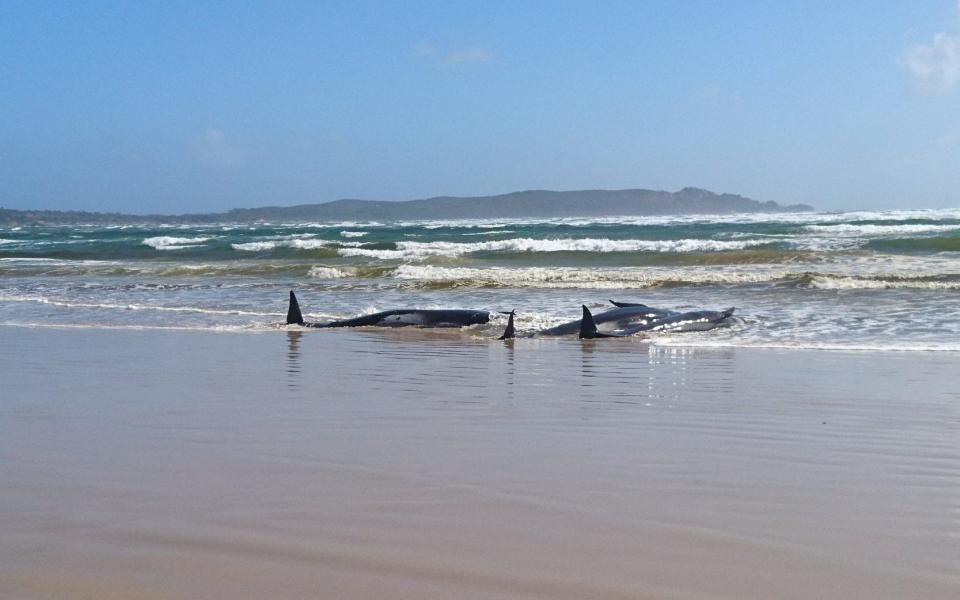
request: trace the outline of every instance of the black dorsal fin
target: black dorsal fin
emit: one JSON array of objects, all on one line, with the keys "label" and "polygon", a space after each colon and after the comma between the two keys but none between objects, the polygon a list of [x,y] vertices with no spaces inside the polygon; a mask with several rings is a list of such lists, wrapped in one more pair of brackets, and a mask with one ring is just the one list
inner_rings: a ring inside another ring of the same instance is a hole
[{"label": "black dorsal fin", "polygon": [[620,308],[635,307],[647,308],[648,306],[642,303],[622,302],[615,301],[611,299],[612,300],[607,300],[615,306]]},{"label": "black dorsal fin", "polygon": [[597,327],[592,315],[586,305],[582,305],[582,317],[579,334],[579,339],[592,339],[597,337]]},{"label": "black dorsal fin", "polygon": [[514,339],[515,335],[514,321],[515,311],[510,311],[508,322],[503,334],[503,335],[498,338],[500,340]]},{"label": "black dorsal fin", "polygon": [[291,289],[289,296],[289,305],[286,320],[286,324],[294,324],[303,325],[304,323],[303,317],[299,305],[298,301],[293,291]]},{"label": "black dorsal fin", "polygon": [[579,336],[580,339],[613,338],[625,337],[627,334],[615,333],[603,333],[599,332],[592,314],[586,306],[582,304],[583,314],[581,321]]}]

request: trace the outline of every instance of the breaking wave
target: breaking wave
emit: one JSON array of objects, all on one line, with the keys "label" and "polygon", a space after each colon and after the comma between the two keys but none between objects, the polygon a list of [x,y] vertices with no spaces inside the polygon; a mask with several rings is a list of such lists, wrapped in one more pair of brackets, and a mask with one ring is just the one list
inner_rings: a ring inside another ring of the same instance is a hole
[{"label": "breaking wave", "polygon": [[808,274],[806,283],[810,287],[828,290],[870,290],[893,289],[942,290],[960,290],[960,277],[948,275],[920,276],[898,276],[894,275],[872,276],[846,276],[831,274]]},{"label": "breaking wave", "polygon": [[[581,302],[600,309],[607,298],[632,299],[668,308],[736,306],[749,325],[737,331],[649,337],[653,345],[780,347],[849,350],[950,350],[960,337],[960,211],[876,211],[872,212],[444,221],[380,224],[355,222],[329,223],[96,226],[28,226],[0,231],[0,324],[42,326],[234,328],[267,332],[278,325],[290,288],[302,293],[303,308],[356,312],[395,307],[471,307],[493,311],[518,308],[517,328],[532,332],[577,317]],[[488,339],[502,331],[506,317],[493,315],[488,329],[473,332]],[[347,316],[310,314],[312,320]]]},{"label": "breaking wave", "polygon": [[208,237],[183,237],[157,236],[145,238],[142,242],[143,245],[149,246],[159,250],[175,250],[198,247],[202,244],[214,238]]},{"label": "breaking wave", "polygon": [[396,241],[396,249],[344,248],[337,252],[342,256],[361,256],[382,259],[419,259],[435,256],[453,257],[477,252],[505,252],[522,253],[545,252],[576,252],[599,253],[634,252],[686,253],[695,252],[712,252],[738,250],[767,244],[767,241],[754,240],[732,241],[696,239],[664,240],[617,240],[601,238],[546,239],[516,238],[512,239],[470,243],[438,241],[424,242]]},{"label": "breaking wave", "polygon": [[308,276],[317,278],[328,279],[337,279],[357,276],[355,272],[350,272],[344,269],[335,267],[319,266],[314,266],[308,271]]},{"label": "breaking wave", "polygon": [[503,229],[494,229],[492,230],[479,232],[467,233],[461,235],[468,236],[472,236],[495,235],[515,233],[515,230]]},{"label": "breaking wave", "polygon": [[616,289],[659,287],[673,285],[695,285],[713,283],[737,284],[770,282],[788,278],[792,273],[785,271],[723,271],[712,269],[693,271],[686,269],[675,271],[645,268],[593,269],[571,268],[507,268],[493,267],[489,268],[443,267],[424,265],[400,265],[391,273],[392,277],[403,280],[412,280],[437,284],[448,283],[453,286],[565,288]]},{"label": "breaking wave", "polygon": [[328,240],[295,238],[291,239],[264,241],[259,241],[244,243],[235,243],[230,246],[235,250],[249,252],[260,252],[267,251],[279,248],[289,248],[307,250],[322,248],[329,246],[334,243]]},{"label": "breaking wave", "polygon": [[893,289],[938,290],[960,290],[960,275],[947,274],[920,276],[897,273],[849,274],[839,273],[821,273],[804,270],[775,269],[701,268],[686,267],[678,269],[656,268],[639,268],[589,269],[562,267],[544,268],[490,268],[445,267],[426,265],[400,265],[389,274],[396,279],[420,282],[433,287],[472,287],[540,288],[597,289],[636,289],[670,287],[716,285],[727,286],[761,284],[831,290],[870,290]]},{"label": "breaking wave", "polygon": [[96,303],[90,302],[78,302],[40,296],[13,296],[0,296],[0,301],[7,302],[24,302],[71,308],[103,309],[192,313],[197,313],[215,315],[238,315],[271,317],[282,316],[282,313],[260,312],[256,311],[215,309],[187,306],[165,306],[130,303],[126,304],[103,302]]},{"label": "breaking wave", "polygon": [[853,236],[875,236],[904,235],[960,231],[960,224],[870,224],[842,223],[841,224],[819,225],[808,225],[804,228],[809,231],[834,235]]}]

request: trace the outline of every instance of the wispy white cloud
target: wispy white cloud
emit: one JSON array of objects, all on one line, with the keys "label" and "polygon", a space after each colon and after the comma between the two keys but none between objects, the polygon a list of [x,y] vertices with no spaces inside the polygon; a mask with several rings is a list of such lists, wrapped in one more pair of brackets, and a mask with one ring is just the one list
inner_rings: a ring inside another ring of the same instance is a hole
[{"label": "wispy white cloud", "polygon": [[[901,61],[908,70],[922,91],[932,95],[942,95],[952,92],[960,83],[960,36],[944,32],[934,34],[932,45],[919,45],[909,49]],[[960,11],[960,2],[958,2],[958,11]]]},{"label": "wispy white cloud", "polygon": [[960,37],[938,32],[934,37],[933,44],[914,47],[907,54],[903,61],[913,77],[923,91],[930,94],[939,95],[945,94],[954,90],[960,82]]},{"label": "wispy white cloud", "polygon": [[459,46],[444,48],[438,48],[429,40],[422,40],[414,46],[414,53],[419,58],[430,62],[437,66],[450,67],[458,67],[483,64],[491,62],[496,56],[491,49],[481,46]]},{"label": "wispy white cloud", "polygon": [[244,147],[222,130],[217,128],[207,128],[194,139],[192,146],[193,154],[196,160],[203,165],[219,167],[229,167],[242,165],[246,161],[247,153]]}]

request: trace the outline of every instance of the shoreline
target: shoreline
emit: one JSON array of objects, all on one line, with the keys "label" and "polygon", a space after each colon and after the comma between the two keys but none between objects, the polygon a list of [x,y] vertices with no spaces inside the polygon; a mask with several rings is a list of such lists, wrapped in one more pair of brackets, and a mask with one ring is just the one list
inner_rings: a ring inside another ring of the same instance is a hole
[{"label": "shoreline", "polygon": [[520,340],[494,343],[449,332],[349,331],[324,336],[290,329],[275,335],[202,335],[184,331],[3,328],[0,337],[0,373],[6,385],[0,408],[0,455],[15,459],[0,461],[0,595],[13,598],[298,598],[309,594],[345,598],[854,598],[954,598],[960,588],[960,458],[956,356],[951,353],[847,353],[657,347],[631,341]]},{"label": "shoreline", "polygon": [[[697,337],[696,333],[680,333],[652,338],[640,335],[602,341],[579,340],[575,335],[561,336],[519,336],[507,342],[520,345],[530,342],[633,344],[646,348],[667,349],[680,348],[690,350],[728,350],[733,349],[765,351],[845,353],[861,354],[912,353],[951,354],[960,353],[960,344],[942,344],[938,347],[888,344],[861,345],[840,343],[827,343],[803,345],[786,343],[718,341]],[[165,325],[27,323],[0,322],[0,328],[48,330],[135,331],[176,332],[251,335],[269,335],[279,333],[299,332],[314,335],[368,334],[373,335],[398,335],[400,340],[429,339],[436,336],[445,339],[457,337],[474,342],[505,343],[496,337],[476,334],[470,327],[460,331],[411,327],[393,329],[372,327],[346,328],[351,331],[290,326],[279,322],[268,325],[177,326]]]}]

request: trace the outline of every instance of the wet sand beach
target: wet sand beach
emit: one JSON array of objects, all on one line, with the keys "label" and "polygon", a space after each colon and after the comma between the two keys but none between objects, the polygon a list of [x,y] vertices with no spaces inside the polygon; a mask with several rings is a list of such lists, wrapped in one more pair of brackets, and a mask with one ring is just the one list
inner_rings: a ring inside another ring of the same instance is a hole
[{"label": "wet sand beach", "polygon": [[0,599],[489,598],[958,598],[960,585],[960,358],[953,352],[862,352],[649,346],[640,340],[517,340],[499,343],[451,331],[269,331],[250,333],[0,327]]}]

